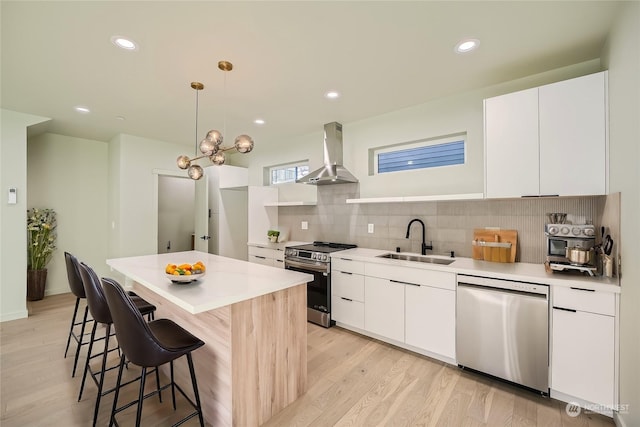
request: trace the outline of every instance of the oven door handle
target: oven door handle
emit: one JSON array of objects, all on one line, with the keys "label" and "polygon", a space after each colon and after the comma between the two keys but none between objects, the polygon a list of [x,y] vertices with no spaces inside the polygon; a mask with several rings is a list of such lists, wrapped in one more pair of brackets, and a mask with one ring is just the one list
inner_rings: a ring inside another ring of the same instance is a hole
[{"label": "oven door handle", "polygon": [[285,260],[285,268],[289,266],[304,269],[315,272],[324,273],[328,273],[327,268],[324,266],[290,260]]}]

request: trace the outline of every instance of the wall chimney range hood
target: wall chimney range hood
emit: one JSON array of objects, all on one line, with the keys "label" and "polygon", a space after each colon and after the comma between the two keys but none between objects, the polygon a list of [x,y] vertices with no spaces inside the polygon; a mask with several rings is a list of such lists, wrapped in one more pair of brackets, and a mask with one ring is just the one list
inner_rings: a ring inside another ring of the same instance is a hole
[{"label": "wall chimney range hood", "polygon": [[354,183],[358,182],[357,178],[354,176],[342,165],[343,161],[342,125],[336,122],[332,122],[324,125],[324,166],[316,170],[311,172],[295,182],[316,185],[326,185],[350,183]]}]

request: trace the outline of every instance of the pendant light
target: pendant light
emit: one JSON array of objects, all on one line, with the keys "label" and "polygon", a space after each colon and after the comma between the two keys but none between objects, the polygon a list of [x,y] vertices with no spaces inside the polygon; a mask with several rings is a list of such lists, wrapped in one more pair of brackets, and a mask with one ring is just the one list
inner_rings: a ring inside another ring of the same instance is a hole
[{"label": "pendant light", "polygon": [[[214,165],[222,165],[226,162],[224,152],[233,149],[244,154],[251,152],[254,146],[254,142],[250,136],[245,134],[240,135],[236,138],[232,147],[226,147],[222,146],[223,140],[223,135],[217,130],[210,130],[204,139],[197,143],[198,135],[198,111],[199,105],[198,92],[204,89],[204,85],[199,82],[191,82],[191,88],[196,91],[196,118],[195,122],[196,142],[196,157],[190,159],[187,155],[182,155],[177,158],[177,164],[180,169],[186,169],[190,178],[196,180],[200,179],[204,173],[203,169],[199,164],[192,163],[207,156]],[[230,72],[233,68],[232,62],[224,61],[219,61],[218,68],[224,72]],[[225,111],[224,123],[226,131],[226,104]],[[226,96],[226,74],[224,86]],[[198,147],[201,154],[198,157]]]}]

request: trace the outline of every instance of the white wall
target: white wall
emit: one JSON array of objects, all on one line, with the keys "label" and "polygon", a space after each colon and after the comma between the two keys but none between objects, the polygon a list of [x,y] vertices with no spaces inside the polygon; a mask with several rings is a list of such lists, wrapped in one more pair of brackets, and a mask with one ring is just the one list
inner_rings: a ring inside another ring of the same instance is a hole
[{"label": "white wall", "polygon": [[157,177],[155,169],[178,170],[175,159],[186,151],[184,146],[130,135],[120,134],[109,143],[109,169],[110,173],[109,184],[109,257],[120,257],[153,254],[157,251],[157,202],[155,192]]},{"label": "white wall", "polygon": [[[27,127],[48,121],[48,118],[25,114],[2,109],[0,113],[0,186],[2,197],[0,205],[0,321],[5,321],[27,317],[26,295],[27,255],[26,228],[27,194]],[[6,199],[9,188],[17,188],[17,204],[8,204]]]},{"label": "white wall", "polygon": [[99,276],[108,273],[104,261],[107,255],[108,242],[107,229],[107,210],[108,206],[107,193],[107,154],[108,146],[106,142],[83,139],[48,133],[29,139],[27,149],[27,166],[28,208],[53,208],[57,215],[57,248],[49,265],[45,291],[47,295],[69,292],[69,288],[64,257],[64,251],[72,253],[80,260],[95,268]]},{"label": "white wall", "polygon": [[608,40],[608,45],[604,51],[603,60],[609,71],[610,135],[610,188],[612,192],[621,191],[621,235],[619,251],[622,257],[620,339],[620,403],[628,406],[628,411],[622,411],[619,416],[622,425],[630,427],[640,425],[640,346],[640,265],[637,261],[640,257],[640,176],[637,168],[640,163],[640,52],[637,45],[640,40],[640,2],[628,2],[622,11]]},{"label": "white wall", "polygon": [[[450,97],[350,123],[343,123],[344,164],[359,180],[359,197],[402,196],[471,193],[482,193],[484,187],[483,112],[482,99],[601,71],[600,60],[586,62]],[[465,165],[414,171],[404,174],[389,174],[369,176],[369,149],[445,135],[467,132],[467,161]],[[323,123],[318,123],[318,132],[307,135],[275,141],[265,141],[263,145],[256,141],[256,147],[251,154],[244,156],[234,156],[233,163],[249,167],[249,185],[263,185],[263,168],[309,158],[311,170],[321,166],[323,162],[322,129]],[[303,191],[310,191],[309,186],[295,184],[288,186],[279,186],[281,201],[304,199]]]}]

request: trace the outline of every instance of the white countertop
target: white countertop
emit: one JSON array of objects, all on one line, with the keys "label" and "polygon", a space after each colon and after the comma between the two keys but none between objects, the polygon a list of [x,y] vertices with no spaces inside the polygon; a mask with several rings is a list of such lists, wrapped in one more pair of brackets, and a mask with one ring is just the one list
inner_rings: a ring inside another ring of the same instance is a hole
[{"label": "white countertop", "polygon": [[[193,314],[204,312],[312,281],[312,275],[219,256],[197,251],[180,252],[113,259],[107,260],[107,264],[112,268]],[[207,268],[205,276],[194,282],[186,284],[172,283],[165,273],[166,264],[194,263],[201,260]]]},{"label": "white countertop", "polygon": [[[617,278],[595,277],[590,277],[579,274],[560,272],[548,274],[545,270],[544,265],[518,262],[514,263],[501,263],[475,260],[470,258],[463,258],[457,257],[454,262],[448,265],[442,265],[382,258],[376,257],[393,251],[362,248],[356,248],[332,253],[331,257],[344,258],[389,265],[401,265],[406,267],[453,272],[453,273],[527,282],[543,284],[554,286],[576,287],[616,293],[621,293]],[[449,258],[445,256],[435,256],[441,258]]]}]

